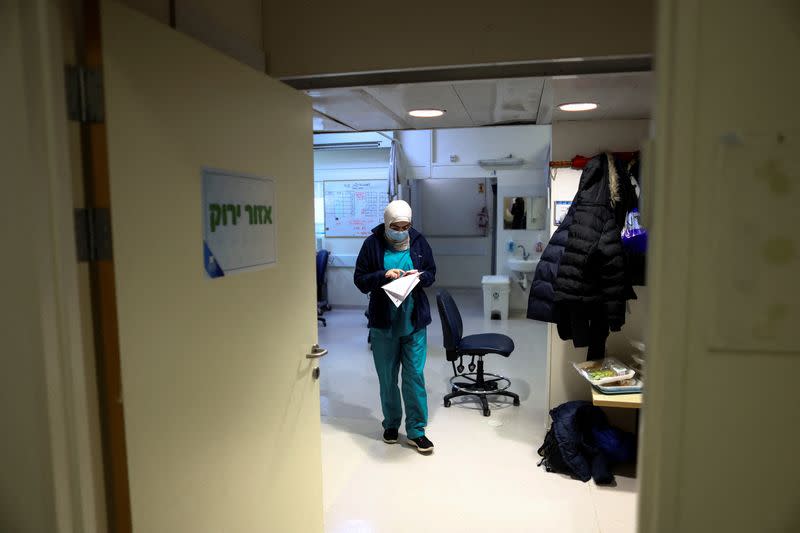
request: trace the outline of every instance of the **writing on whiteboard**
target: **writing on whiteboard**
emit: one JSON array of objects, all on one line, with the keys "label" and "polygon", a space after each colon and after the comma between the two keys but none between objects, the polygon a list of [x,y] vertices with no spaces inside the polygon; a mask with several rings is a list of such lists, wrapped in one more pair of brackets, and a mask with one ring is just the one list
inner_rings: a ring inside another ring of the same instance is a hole
[{"label": "writing on whiteboard", "polygon": [[325,182],[324,202],[325,208],[325,221],[326,237],[356,237],[369,235],[373,227],[383,221],[383,212],[388,200],[386,180],[373,180],[371,181],[343,182]]}]

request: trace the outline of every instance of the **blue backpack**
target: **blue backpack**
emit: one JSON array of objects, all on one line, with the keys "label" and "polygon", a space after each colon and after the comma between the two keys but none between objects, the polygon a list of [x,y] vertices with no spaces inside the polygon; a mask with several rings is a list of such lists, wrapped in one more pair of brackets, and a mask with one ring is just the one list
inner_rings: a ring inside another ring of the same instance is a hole
[{"label": "blue backpack", "polygon": [[594,441],[595,446],[613,463],[623,463],[634,462],[636,458],[637,444],[635,436],[632,434],[611,426],[593,427],[591,431]]}]

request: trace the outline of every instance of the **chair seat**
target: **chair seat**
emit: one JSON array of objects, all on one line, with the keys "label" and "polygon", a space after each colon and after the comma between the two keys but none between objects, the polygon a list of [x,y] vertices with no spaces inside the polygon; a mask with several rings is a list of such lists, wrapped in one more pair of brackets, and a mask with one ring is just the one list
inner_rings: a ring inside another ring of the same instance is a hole
[{"label": "chair seat", "polygon": [[458,346],[457,350],[460,354],[467,355],[475,355],[498,354],[507,357],[512,353],[515,347],[513,340],[509,337],[505,335],[494,333],[485,333],[466,336],[462,338]]}]

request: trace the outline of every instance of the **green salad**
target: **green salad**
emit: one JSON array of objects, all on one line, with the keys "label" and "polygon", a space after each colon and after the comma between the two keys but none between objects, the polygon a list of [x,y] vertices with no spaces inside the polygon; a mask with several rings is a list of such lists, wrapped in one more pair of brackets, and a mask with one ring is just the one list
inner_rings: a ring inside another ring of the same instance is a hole
[{"label": "green salad", "polygon": [[601,368],[597,369],[587,369],[586,371],[589,376],[592,380],[603,379],[601,378],[613,377],[618,375],[614,370],[610,369],[604,369]]}]

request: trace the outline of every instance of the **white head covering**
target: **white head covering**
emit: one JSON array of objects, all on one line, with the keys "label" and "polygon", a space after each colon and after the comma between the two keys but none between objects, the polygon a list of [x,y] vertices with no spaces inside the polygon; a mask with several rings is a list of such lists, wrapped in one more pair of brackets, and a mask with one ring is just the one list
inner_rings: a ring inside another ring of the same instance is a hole
[{"label": "white head covering", "polygon": [[[389,203],[385,209],[384,216],[385,229],[389,230],[391,224],[398,222],[412,222],[412,210],[410,206],[407,202],[400,200],[396,200]],[[386,238],[390,245],[396,250],[405,250],[409,248],[409,244],[410,238],[405,239],[404,241],[398,242],[391,240],[387,234]]]}]

